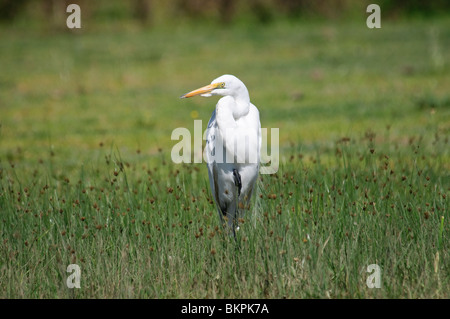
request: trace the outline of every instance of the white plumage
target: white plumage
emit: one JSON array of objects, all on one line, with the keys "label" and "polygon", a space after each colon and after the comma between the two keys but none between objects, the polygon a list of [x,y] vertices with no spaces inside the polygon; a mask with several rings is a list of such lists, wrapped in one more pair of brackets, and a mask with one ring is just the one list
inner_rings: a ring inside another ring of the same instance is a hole
[{"label": "white plumage", "polygon": [[223,96],[218,102],[208,124],[206,138],[205,156],[207,163],[211,191],[216,203],[219,215],[222,222],[226,221],[234,235],[238,224],[238,219],[245,209],[249,209],[250,200],[253,193],[259,170],[261,141],[261,128],[258,109],[250,102],[249,93],[243,82],[233,75],[223,75],[211,82],[211,84],[185,94],[182,98],[198,95],[207,96],[219,95]]}]

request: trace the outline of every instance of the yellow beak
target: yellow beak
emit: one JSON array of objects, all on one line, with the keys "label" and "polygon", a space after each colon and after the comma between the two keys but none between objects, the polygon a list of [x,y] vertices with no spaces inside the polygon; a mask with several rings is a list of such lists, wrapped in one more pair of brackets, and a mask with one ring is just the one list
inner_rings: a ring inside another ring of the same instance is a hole
[{"label": "yellow beak", "polygon": [[198,95],[202,94],[206,94],[219,87],[220,85],[220,83],[214,83],[200,88],[187,93],[181,96],[180,98],[187,98]]}]

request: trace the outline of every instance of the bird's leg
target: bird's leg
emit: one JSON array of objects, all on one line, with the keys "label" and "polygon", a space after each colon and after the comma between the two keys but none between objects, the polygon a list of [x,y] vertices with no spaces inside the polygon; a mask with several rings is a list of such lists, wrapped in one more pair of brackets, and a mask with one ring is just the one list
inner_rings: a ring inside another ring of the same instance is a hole
[{"label": "bird's leg", "polygon": [[242,185],[241,181],[241,177],[237,169],[233,169],[233,171],[234,181],[238,191],[237,193],[236,204],[236,210],[234,218],[234,223],[233,232],[235,231],[235,227],[238,229],[239,207],[239,199],[241,191]]},{"label": "bird's leg", "polygon": [[241,177],[239,173],[236,169],[233,169],[233,173],[234,179],[235,184],[238,189],[238,197],[240,196],[242,185],[241,181]]}]

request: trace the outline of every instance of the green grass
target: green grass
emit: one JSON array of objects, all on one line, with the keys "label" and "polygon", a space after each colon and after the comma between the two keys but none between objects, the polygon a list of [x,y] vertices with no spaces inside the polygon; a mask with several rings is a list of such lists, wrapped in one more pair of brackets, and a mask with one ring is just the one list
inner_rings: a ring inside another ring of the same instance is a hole
[{"label": "green grass", "polygon": [[[78,33],[50,33],[18,26],[2,27],[0,48],[0,185],[0,298],[399,298],[450,298],[449,222],[450,157],[448,140],[450,127],[450,19],[441,20],[384,22],[381,30],[368,30],[363,23],[275,23],[266,27],[240,25],[225,29],[203,25],[143,30],[130,23],[122,27],[87,27]],[[205,164],[172,164],[169,151],[177,142],[170,140],[172,130],[178,127],[193,129],[193,109],[206,126],[216,99],[178,100],[179,95],[205,84],[223,73],[235,74],[248,85],[252,101],[260,110],[263,128],[280,127],[281,167],[276,175],[261,175],[251,211],[245,216],[236,241],[223,233],[210,193]],[[81,289],[68,289],[66,267],[73,262],[81,266]],[[381,289],[369,289],[366,284],[369,264],[378,264],[381,268]]]}]

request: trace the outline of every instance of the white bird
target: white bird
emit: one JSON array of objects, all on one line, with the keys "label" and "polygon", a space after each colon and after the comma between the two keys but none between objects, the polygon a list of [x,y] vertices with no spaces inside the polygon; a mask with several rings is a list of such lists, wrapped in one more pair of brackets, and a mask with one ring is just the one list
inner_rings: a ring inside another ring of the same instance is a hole
[{"label": "white bird", "polygon": [[226,221],[234,236],[238,225],[238,218],[243,215],[242,209],[249,209],[250,201],[258,175],[260,162],[261,134],[261,128],[258,109],[251,103],[248,91],[243,82],[233,75],[222,75],[211,82],[211,84],[185,94],[180,98],[186,98],[198,95],[209,97],[215,95],[223,96],[216,105],[208,124],[206,135],[205,155],[207,163],[211,191],[214,198],[222,225]]}]

